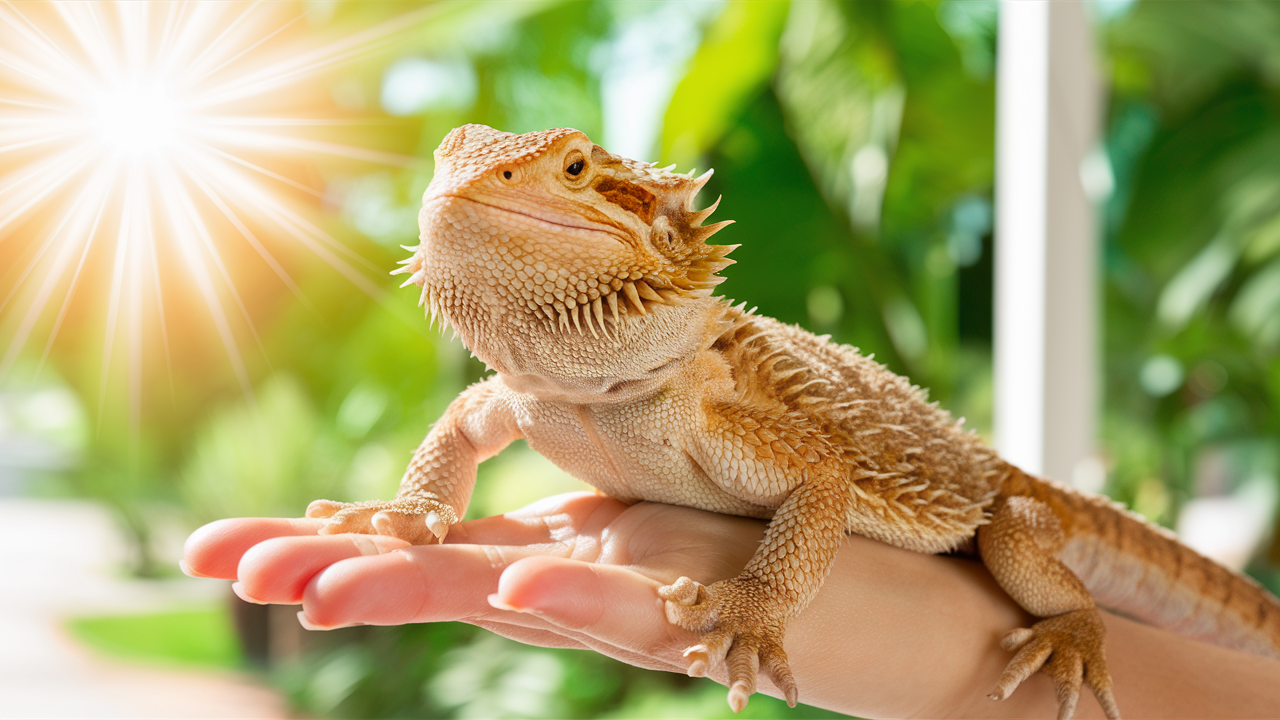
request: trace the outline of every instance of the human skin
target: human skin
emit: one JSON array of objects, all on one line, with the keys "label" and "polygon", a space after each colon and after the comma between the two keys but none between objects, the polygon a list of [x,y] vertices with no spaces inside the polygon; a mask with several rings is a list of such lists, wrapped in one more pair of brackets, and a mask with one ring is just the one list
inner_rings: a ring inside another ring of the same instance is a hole
[{"label": "human skin", "polygon": [[[252,602],[302,605],[300,620],[312,629],[459,620],[532,645],[591,649],[637,666],[683,673],[687,665],[681,651],[697,641],[695,635],[667,622],[657,588],[684,574],[705,584],[734,576],[746,564],[763,535],[765,522],[646,502],[630,506],[600,495],[579,493],[549,498],[515,512],[453,526],[444,545],[415,546],[387,536],[317,534],[323,520],[248,518],[217,521],[197,530],[187,542],[183,569],[196,576],[236,580],[236,593]],[[1050,679],[1039,673],[1028,678],[1007,700],[988,699],[1011,655],[998,645],[1005,632],[1034,622],[999,587],[980,563],[962,558],[924,555],[850,535],[817,599],[789,625],[785,646],[806,703],[864,717],[1055,717],[1059,705]],[[1108,659],[1119,706],[1125,717],[1280,717],[1280,662],[1207,645],[1106,613]],[[1093,695],[1083,692],[1076,717],[1104,717]],[[781,694],[762,677],[761,692]],[[711,675],[722,684],[726,679],[722,667]]]}]

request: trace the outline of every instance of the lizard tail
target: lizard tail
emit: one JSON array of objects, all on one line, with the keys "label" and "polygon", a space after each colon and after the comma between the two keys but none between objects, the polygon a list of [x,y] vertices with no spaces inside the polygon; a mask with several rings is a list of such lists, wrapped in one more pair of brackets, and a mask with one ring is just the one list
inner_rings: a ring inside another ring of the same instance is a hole
[{"label": "lizard tail", "polygon": [[1179,543],[1173,534],[1103,497],[1086,495],[1060,484],[1032,477],[1015,469],[1006,481],[1002,494],[1031,496],[1048,504],[1060,520],[1068,540],[1059,557],[1080,578],[1100,606],[1190,638],[1259,655],[1280,658],[1280,600],[1250,578],[1235,573]]}]

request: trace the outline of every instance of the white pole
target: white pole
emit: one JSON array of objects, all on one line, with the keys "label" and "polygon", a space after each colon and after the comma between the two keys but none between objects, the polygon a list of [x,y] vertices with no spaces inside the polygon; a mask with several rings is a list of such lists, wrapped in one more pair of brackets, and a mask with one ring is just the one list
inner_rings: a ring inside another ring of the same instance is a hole
[{"label": "white pole", "polygon": [[997,135],[995,285],[995,435],[1002,456],[1025,470],[1064,481],[1083,480],[1093,473],[1097,403],[1096,314],[1096,232],[1091,204],[1080,179],[1080,165],[1094,144],[1098,123],[1099,95],[1090,28],[1083,3],[1036,0],[1005,0],[1001,5],[997,77]]}]

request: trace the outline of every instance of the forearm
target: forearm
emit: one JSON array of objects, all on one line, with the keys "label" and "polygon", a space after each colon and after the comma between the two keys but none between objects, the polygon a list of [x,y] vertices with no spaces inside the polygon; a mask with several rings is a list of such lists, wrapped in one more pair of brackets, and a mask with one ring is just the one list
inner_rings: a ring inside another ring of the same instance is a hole
[{"label": "forearm", "polygon": [[[1002,703],[986,698],[1011,655],[999,647],[999,639],[1011,629],[1029,626],[1033,620],[1003,593],[980,563],[956,558],[920,555],[854,536],[845,542],[832,573],[814,603],[791,624],[787,648],[807,702],[867,717],[910,716],[933,717],[1055,717],[1058,707],[1051,681],[1038,673]],[[1276,716],[1280,711],[1280,662],[1198,643],[1106,613],[1107,651],[1121,711],[1128,717]],[[1102,717],[1102,711],[1091,694],[1083,694],[1076,717]]]}]

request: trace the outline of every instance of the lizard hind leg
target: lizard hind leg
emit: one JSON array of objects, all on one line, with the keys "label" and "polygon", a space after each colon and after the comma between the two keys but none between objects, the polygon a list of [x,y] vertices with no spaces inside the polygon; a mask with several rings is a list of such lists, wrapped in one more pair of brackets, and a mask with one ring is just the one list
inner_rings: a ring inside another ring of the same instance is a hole
[{"label": "lizard hind leg", "polygon": [[1073,717],[1083,683],[1089,686],[1108,718],[1120,718],[1105,657],[1105,630],[1099,610],[1082,582],[1056,557],[1066,540],[1060,522],[1047,504],[1029,497],[1015,496],[996,500],[990,524],[978,529],[978,545],[983,561],[1002,588],[1030,614],[1044,618],[1028,628],[1015,629],[1004,636],[1000,646],[1015,653],[989,697],[1003,701],[1026,679],[1039,670],[1051,678],[1056,686],[1060,720]]}]

